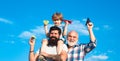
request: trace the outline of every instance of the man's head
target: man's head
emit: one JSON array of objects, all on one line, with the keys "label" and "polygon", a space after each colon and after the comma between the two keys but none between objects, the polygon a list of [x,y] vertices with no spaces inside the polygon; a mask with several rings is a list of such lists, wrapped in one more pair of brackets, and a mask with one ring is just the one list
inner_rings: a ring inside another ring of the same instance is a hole
[{"label": "man's head", "polygon": [[61,24],[63,17],[64,16],[60,13],[57,12],[52,15],[52,19],[55,25],[55,26],[59,26]]},{"label": "man's head", "polygon": [[68,45],[72,47],[73,46],[77,43],[78,39],[78,33],[75,31],[70,31],[67,36],[67,41],[68,39],[67,43],[68,41]]},{"label": "man's head", "polygon": [[56,26],[52,26],[49,31],[49,40],[48,45],[55,46],[56,46],[61,34],[61,29],[60,28]]}]

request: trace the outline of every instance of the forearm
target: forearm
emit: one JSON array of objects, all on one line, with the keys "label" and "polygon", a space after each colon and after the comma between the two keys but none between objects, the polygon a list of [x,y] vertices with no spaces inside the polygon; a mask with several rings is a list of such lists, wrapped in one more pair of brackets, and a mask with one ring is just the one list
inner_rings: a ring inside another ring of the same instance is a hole
[{"label": "forearm", "polygon": [[91,42],[95,42],[96,39],[92,30],[93,29],[88,29],[90,36]]},{"label": "forearm", "polygon": [[46,36],[48,36],[48,32],[47,25],[44,25],[44,28]]},{"label": "forearm", "polygon": [[60,61],[60,56],[58,55],[54,55],[50,54],[46,57],[49,58],[50,58],[56,61]]},{"label": "forearm", "polygon": [[63,48],[63,46],[64,42],[61,40],[60,39],[57,43],[57,54],[60,54]]},{"label": "forearm", "polygon": [[29,58],[29,61],[35,61],[35,57],[34,50],[34,46],[30,46]]},{"label": "forearm", "polygon": [[59,61],[60,58],[59,55],[55,54],[50,54],[43,52],[41,52],[41,56],[42,55],[47,58],[57,61]]},{"label": "forearm", "polygon": [[66,36],[67,34],[67,32],[68,24],[65,24],[64,31],[63,32],[63,36]]}]

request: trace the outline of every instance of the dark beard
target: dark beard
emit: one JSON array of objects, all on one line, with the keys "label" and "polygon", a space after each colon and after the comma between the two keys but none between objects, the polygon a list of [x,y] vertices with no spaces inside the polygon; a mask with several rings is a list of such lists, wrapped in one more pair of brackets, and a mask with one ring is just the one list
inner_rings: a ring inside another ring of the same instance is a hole
[{"label": "dark beard", "polygon": [[55,37],[50,37],[48,41],[48,46],[57,46],[57,43],[59,39]]}]

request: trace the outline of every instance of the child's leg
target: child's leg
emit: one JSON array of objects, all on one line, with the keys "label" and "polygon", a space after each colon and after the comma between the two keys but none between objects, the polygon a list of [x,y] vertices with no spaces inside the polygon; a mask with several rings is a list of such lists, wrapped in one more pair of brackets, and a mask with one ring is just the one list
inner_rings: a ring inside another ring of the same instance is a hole
[{"label": "child's leg", "polygon": [[66,51],[64,50],[62,50],[60,54],[60,61],[66,61],[68,56]]},{"label": "child's leg", "polygon": [[45,48],[47,47],[48,41],[47,39],[43,39],[42,43],[41,52],[45,52]]},{"label": "child's leg", "polygon": [[57,44],[57,54],[60,54],[63,48],[63,46],[64,42],[61,40],[59,40]]}]

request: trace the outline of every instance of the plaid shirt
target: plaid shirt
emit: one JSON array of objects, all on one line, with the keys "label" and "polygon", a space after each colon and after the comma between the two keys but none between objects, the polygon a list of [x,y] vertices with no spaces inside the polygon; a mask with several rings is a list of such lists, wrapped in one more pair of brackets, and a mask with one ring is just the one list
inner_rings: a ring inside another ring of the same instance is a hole
[{"label": "plaid shirt", "polygon": [[68,56],[67,61],[84,61],[84,56],[87,55],[85,54],[89,52],[96,47],[96,43],[94,42],[90,42],[87,44],[82,44],[78,45],[78,44],[73,47],[73,48],[68,51]]}]

